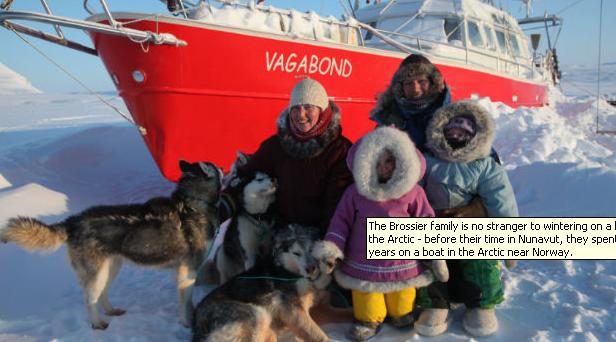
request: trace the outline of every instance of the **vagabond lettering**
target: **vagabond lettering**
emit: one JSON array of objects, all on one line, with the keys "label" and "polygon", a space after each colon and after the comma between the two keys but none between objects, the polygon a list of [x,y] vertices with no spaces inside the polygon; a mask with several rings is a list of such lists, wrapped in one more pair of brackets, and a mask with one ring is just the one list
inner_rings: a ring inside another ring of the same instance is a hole
[{"label": "vagabond lettering", "polygon": [[350,76],[353,68],[351,63],[348,59],[314,55],[315,54],[305,55],[300,55],[293,53],[286,55],[282,53],[266,51],[266,69],[268,72],[275,71],[306,74],[336,75],[345,78]]}]

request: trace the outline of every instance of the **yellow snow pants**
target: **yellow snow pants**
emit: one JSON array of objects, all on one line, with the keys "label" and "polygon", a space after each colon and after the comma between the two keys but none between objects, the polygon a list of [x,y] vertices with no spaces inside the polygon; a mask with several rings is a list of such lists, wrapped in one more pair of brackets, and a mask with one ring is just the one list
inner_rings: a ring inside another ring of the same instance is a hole
[{"label": "yellow snow pants", "polygon": [[353,311],[355,319],[363,322],[382,323],[388,315],[393,318],[401,317],[412,312],[413,307],[415,302],[416,292],[415,288],[408,288],[389,293],[365,292],[361,292],[356,290],[352,290]]}]

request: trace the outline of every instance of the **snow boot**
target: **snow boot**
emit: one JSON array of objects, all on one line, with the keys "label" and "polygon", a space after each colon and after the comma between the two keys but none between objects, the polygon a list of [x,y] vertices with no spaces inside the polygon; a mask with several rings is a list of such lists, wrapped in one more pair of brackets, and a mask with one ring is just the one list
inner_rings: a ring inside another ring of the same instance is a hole
[{"label": "snow boot", "polygon": [[435,336],[440,335],[447,330],[447,321],[448,309],[423,309],[418,319],[415,324],[415,328],[418,334],[425,336]]},{"label": "snow boot", "polygon": [[348,338],[354,341],[358,341],[359,342],[368,340],[376,335],[380,330],[383,324],[374,322],[367,322],[355,321],[351,327],[351,328],[347,335]]},{"label": "snow boot", "polygon": [[485,309],[475,308],[467,311],[463,318],[463,326],[466,331],[471,335],[477,337],[485,336],[490,335],[496,332],[498,328],[498,322],[495,313],[495,309]]},{"label": "snow boot", "polygon": [[400,317],[390,319],[390,324],[399,329],[412,329],[414,325],[414,320],[415,322],[412,312],[407,314]]}]

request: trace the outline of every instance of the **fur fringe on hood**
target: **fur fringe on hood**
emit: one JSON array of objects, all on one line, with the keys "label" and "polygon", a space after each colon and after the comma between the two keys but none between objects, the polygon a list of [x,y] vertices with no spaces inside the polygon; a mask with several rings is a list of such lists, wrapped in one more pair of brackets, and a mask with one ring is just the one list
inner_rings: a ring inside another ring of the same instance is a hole
[{"label": "fur fringe on hood", "polygon": [[[423,175],[422,161],[419,156],[415,146],[406,133],[392,127],[380,127],[365,136],[352,148],[347,157],[347,164],[352,171],[358,193],[371,200],[379,202],[399,198],[411,190]],[[386,149],[390,151],[396,160],[396,166],[390,180],[385,183],[379,183],[376,168],[380,154]]]},{"label": "fur fringe on hood", "polygon": [[344,288],[366,292],[378,292],[387,293],[397,291],[411,287],[418,288],[427,286],[436,280],[431,270],[427,269],[422,273],[416,277],[403,281],[381,282],[375,282],[358,279],[346,274],[337,268],[334,272],[334,277],[339,285]]},{"label": "fur fringe on hood", "polygon": [[332,101],[329,101],[329,105],[332,112],[332,120],[328,127],[322,135],[304,142],[301,142],[295,139],[287,127],[287,119],[290,111],[289,107],[282,111],[277,121],[277,125],[278,135],[280,139],[282,148],[286,153],[294,158],[299,159],[307,158],[316,156],[322,152],[325,148],[341,134],[340,117],[340,111],[336,104]]},{"label": "fur fringe on hood", "polygon": [[[426,130],[427,138],[427,148],[435,154],[438,158],[452,162],[457,162],[464,163],[483,158],[488,157],[490,153],[494,139],[495,131],[494,122],[489,112],[475,102],[469,101],[461,101],[440,109],[435,113]],[[465,115],[474,118],[476,126],[476,134],[465,147],[453,150],[445,138],[443,128],[452,118],[461,115]]]}]

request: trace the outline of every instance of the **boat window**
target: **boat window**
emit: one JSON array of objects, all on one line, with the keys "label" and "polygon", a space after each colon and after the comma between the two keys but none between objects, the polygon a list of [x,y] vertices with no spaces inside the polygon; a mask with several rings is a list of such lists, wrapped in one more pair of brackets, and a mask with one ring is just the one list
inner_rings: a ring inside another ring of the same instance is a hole
[{"label": "boat window", "polygon": [[469,39],[472,46],[479,47],[484,47],[484,43],[477,23],[473,21],[467,21],[467,26]]},{"label": "boat window", "polygon": [[485,25],[483,26],[484,30],[484,35],[486,39],[486,46],[487,48],[492,50],[496,50],[496,46],[494,38],[494,30],[490,27]]},{"label": "boat window", "polygon": [[448,42],[452,43],[453,42],[459,42],[460,45],[464,45],[464,40],[461,27],[462,21],[457,18],[446,18],[444,21],[444,26],[445,32],[447,36]]},{"label": "boat window", "polygon": [[510,54],[506,40],[506,38],[505,33],[501,30],[496,29],[498,30],[495,31],[498,43],[501,53],[508,55],[510,55]]},{"label": "boat window", "polygon": [[515,56],[520,56],[521,54],[521,52],[517,37],[515,34],[511,33],[509,36],[513,51]]}]

